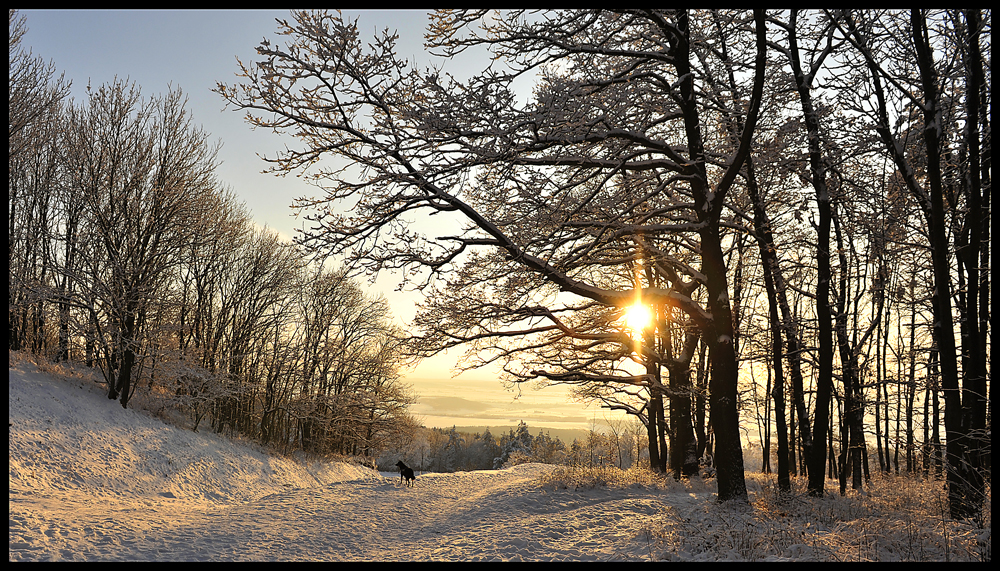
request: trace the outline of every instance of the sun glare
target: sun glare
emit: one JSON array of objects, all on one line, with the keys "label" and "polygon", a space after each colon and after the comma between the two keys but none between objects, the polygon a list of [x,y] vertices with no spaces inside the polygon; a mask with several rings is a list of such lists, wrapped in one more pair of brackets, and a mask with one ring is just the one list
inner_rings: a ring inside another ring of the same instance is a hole
[{"label": "sun glare", "polygon": [[637,304],[628,308],[625,317],[627,326],[637,335],[643,330],[650,326],[652,322],[652,316],[648,306]]}]

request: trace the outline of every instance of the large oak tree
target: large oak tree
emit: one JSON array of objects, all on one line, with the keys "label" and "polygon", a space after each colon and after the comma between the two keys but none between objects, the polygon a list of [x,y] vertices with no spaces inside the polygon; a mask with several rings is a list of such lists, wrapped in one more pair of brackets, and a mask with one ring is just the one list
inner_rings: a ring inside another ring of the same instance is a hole
[{"label": "large oak tree", "polygon": [[[495,12],[473,10],[438,13],[429,29],[430,47],[449,55],[483,48],[509,68],[503,72],[492,66],[464,81],[438,70],[418,71],[398,58],[392,33],[362,40],[355,25],[328,13],[294,12],[294,22],[280,22],[280,33],[290,39],[284,47],[265,41],[257,48],[262,61],[241,65],[242,85],[219,85],[218,92],[235,107],[246,110],[249,123],[296,135],[302,145],[270,159],[277,173],[309,169],[326,195],[306,205],[318,212],[301,240],[313,248],[345,256],[356,268],[405,270],[423,287],[461,275],[480,287],[462,289],[465,296],[490,303],[500,283],[513,287],[505,304],[492,304],[507,329],[513,316],[526,320],[562,313],[564,304],[592,302],[613,309],[636,303],[677,308],[688,315],[711,350],[710,406],[715,437],[720,501],[746,499],[737,405],[738,370],[721,228],[726,198],[749,152],[764,81],[764,17],[761,11],[743,31],[754,85],[742,111],[746,118],[737,148],[720,152],[706,127],[712,114],[701,101],[692,63],[692,27],[701,25],[699,15],[683,10]],[[622,244],[627,243],[674,280],[662,285],[611,282],[609,267],[625,263]],[[538,80],[533,98],[519,102],[514,82],[531,76]],[[614,181],[623,175],[643,175],[651,184],[639,190]],[[448,312],[456,296],[444,294],[429,310]],[[677,250],[697,252],[697,267],[678,262]],[[705,287],[701,303],[689,296],[691,280]],[[510,334],[481,322],[491,336]],[[468,329],[448,332],[466,341]],[[617,247],[616,259],[604,257]]]}]

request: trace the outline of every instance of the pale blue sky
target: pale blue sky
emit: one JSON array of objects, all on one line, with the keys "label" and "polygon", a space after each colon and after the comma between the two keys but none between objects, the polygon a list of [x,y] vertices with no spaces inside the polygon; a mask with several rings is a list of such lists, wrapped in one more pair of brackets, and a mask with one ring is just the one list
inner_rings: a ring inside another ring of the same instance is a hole
[{"label": "pale blue sky", "polygon": [[[294,177],[280,178],[260,173],[265,166],[256,153],[270,154],[283,146],[283,139],[270,131],[252,131],[238,111],[224,109],[223,99],[211,91],[218,81],[236,83],[237,57],[246,63],[256,59],[255,48],[264,37],[275,40],[275,18],[289,18],[289,12],[281,10],[22,10],[28,30],[24,40],[36,56],[52,62],[73,83],[72,96],[82,101],[88,81],[95,86],[110,82],[117,76],[135,81],[146,95],[163,94],[169,85],[179,86],[188,97],[193,119],[223,144],[218,177],[243,199],[258,222],[291,237],[299,224],[290,208],[293,198],[317,195],[316,190]],[[345,17],[357,17],[363,33],[388,28],[399,32],[399,54],[425,65],[432,60],[422,50],[423,33],[428,19],[424,11],[388,10],[344,10]],[[452,354],[424,363],[407,377],[419,394],[421,377],[447,378],[457,356]],[[393,292],[396,281],[389,275],[374,286],[390,298],[394,314],[404,322],[412,318],[415,300]],[[498,385],[490,371],[477,371],[460,377],[470,382],[455,385],[456,393],[468,386],[469,395],[454,395],[474,399],[483,390],[494,391]],[[572,405],[567,413],[593,419],[594,409],[583,410],[582,405]],[[530,389],[524,397],[526,410],[533,406]],[[545,389],[547,399],[560,389]],[[449,62],[449,71],[462,62]],[[603,418],[604,412],[596,411],[596,418]]]},{"label": "pale blue sky", "polygon": [[[88,81],[95,86],[110,82],[116,77],[129,79],[137,83],[147,95],[164,93],[170,85],[179,86],[189,98],[189,107],[194,117],[213,137],[223,141],[222,160],[219,177],[243,197],[259,222],[290,236],[296,226],[289,207],[293,198],[315,190],[293,178],[283,179],[259,173],[266,166],[254,153],[267,153],[282,146],[282,138],[270,132],[255,132],[243,121],[241,112],[223,109],[224,101],[212,91],[218,81],[236,83],[237,57],[246,62],[256,60],[255,48],[263,37],[275,39],[275,18],[289,18],[289,12],[276,10],[178,10],[23,10],[29,28],[25,40],[36,55],[53,62],[73,83],[72,96],[82,101]],[[422,11],[364,11],[344,13],[348,16],[360,16],[361,26],[399,28],[401,48],[419,55],[426,16]]]}]

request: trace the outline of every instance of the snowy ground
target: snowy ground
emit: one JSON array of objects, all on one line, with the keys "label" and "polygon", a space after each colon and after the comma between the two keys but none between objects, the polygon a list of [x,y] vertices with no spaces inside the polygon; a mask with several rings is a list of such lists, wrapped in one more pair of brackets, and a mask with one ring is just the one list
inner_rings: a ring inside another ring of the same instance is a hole
[{"label": "snowy ground", "polygon": [[61,370],[44,372],[18,354],[11,354],[9,384],[9,560],[14,561],[63,560],[162,560],[181,561],[292,560],[402,561],[421,560],[842,560],[976,560],[990,533],[952,522],[924,523],[907,512],[896,520],[863,511],[873,505],[868,497],[851,502],[833,495],[822,504],[789,509],[766,501],[768,483],[749,482],[755,499],[752,510],[716,506],[711,482],[587,486],[555,473],[555,467],[531,464],[495,471],[419,475],[414,488],[400,487],[398,477],[351,464],[296,461],[266,454],[259,447],[174,427],[140,411],[123,409],[107,399],[93,380]]}]

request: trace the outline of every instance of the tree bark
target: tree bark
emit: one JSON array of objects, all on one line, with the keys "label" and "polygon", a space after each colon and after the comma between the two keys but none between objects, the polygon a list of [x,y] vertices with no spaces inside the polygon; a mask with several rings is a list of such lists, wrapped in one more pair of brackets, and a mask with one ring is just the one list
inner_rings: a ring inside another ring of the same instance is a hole
[{"label": "tree bark", "polygon": [[934,288],[934,334],[938,347],[942,386],[945,397],[946,452],[948,460],[949,505],[952,518],[963,519],[977,516],[982,508],[982,477],[976,468],[975,451],[979,445],[974,440],[971,422],[967,421],[966,405],[971,408],[973,393],[970,389],[964,396],[960,386],[952,317],[949,254],[949,245],[945,232],[946,227],[941,166],[941,115],[936,72],[925,19],[921,10],[914,8],[911,12],[911,26],[920,76],[923,99],[924,125],[923,134],[927,159],[927,177],[930,188],[928,215],[929,236],[932,256]]},{"label": "tree bark", "polygon": [[807,133],[811,183],[815,190],[818,218],[816,254],[817,269],[816,304],[818,349],[817,378],[815,411],[811,442],[811,448],[808,452],[808,489],[811,496],[822,496],[824,492],[824,464],[827,458],[826,443],[827,430],[830,420],[830,405],[833,389],[833,331],[830,307],[830,284],[831,276],[830,253],[831,219],[832,215],[831,198],[826,179],[827,170],[820,146],[819,122],[810,91],[817,65],[806,74],[801,64],[796,32],[797,10],[792,10],[787,30],[789,43],[788,52],[796,88],[798,92]]}]

